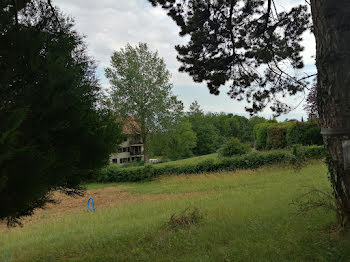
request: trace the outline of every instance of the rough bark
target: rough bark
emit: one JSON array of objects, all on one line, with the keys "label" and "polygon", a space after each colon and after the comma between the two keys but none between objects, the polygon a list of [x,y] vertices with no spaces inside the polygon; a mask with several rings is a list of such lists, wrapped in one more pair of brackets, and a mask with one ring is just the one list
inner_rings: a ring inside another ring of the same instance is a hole
[{"label": "rough bark", "polygon": [[[316,63],[318,71],[318,82],[317,86],[318,98],[318,107],[320,118],[320,123],[322,128],[327,128],[328,134],[323,135],[325,144],[329,154],[328,162],[330,178],[333,188],[336,201],[340,211],[340,218],[343,225],[349,227],[350,221],[350,170],[344,167],[344,160],[342,142],[345,140],[350,140],[350,132],[345,129],[350,129],[350,0],[311,0],[311,4],[314,27],[314,32],[316,40]],[[339,134],[334,134],[335,130]]]}]

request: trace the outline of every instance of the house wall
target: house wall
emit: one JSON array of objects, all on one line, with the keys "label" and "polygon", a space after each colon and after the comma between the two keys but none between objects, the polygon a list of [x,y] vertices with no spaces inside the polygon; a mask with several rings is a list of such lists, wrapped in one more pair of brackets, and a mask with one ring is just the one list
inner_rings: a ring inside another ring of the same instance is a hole
[{"label": "house wall", "polygon": [[[113,153],[110,157],[110,163],[119,164],[121,164],[121,158],[122,160],[127,162],[124,162],[122,163],[137,161],[137,158],[139,158],[139,160],[144,161],[144,157],[143,153],[144,149],[143,144],[137,144],[137,146],[141,146],[141,149],[142,155],[131,155],[130,152],[119,152]],[[132,137],[128,136],[126,141],[125,141],[118,147],[121,149],[125,148],[129,148],[129,151],[131,151],[131,147],[132,145],[130,142],[135,140]]]}]

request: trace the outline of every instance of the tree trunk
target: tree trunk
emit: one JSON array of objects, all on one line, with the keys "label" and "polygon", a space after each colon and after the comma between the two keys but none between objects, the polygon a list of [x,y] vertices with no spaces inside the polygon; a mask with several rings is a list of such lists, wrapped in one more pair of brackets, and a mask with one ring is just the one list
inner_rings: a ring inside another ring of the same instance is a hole
[{"label": "tree trunk", "polygon": [[144,151],[144,162],[147,163],[149,162],[148,151],[148,147],[147,134],[142,134],[142,138]]},{"label": "tree trunk", "polygon": [[329,177],[331,181],[339,211],[341,222],[344,227],[349,226],[350,222],[350,166],[347,160],[348,143],[345,141],[350,140],[350,0],[311,0],[311,4],[315,38],[316,38],[316,64],[318,71],[317,93],[318,95],[318,108],[323,137],[328,153],[328,157]]}]

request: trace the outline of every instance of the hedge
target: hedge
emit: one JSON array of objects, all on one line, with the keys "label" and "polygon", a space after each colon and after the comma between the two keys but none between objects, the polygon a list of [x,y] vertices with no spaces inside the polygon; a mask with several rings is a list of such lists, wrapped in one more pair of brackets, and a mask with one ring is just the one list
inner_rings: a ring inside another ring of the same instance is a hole
[{"label": "hedge", "polygon": [[270,126],[267,128],[267,132],[266,147],[269,149],[279,149],[286,148],[287,146],[287,142],[286,138],[287,130],[294,124],[290,122],[282,122],[284,123],[279,123],[275,125]]},{"label": "hedge", "polygon": [[295,144],[310,145],[322,145],[323,143],[322,135],[320,133],[320,128],[315,123],[303,122],[296,122],[298,123],[293,123],[293,125],[287,130],[287,134],[286,137],[288,146],[291,146]]},{"label": "hedge", "polygon": [[[171,164],[160,166],[148,164],[142,167],[122,168],[113,164],[102,169],[95,177],[94,182],[104,183],[109,182],[134,182],[147,181],[163,175],[178,174],[194,174],[207,172],[230,171],[241,169],[254,169],[262,166],[281,163],[290,163],[290,159],[295,159],[290,152],[283,150],[274,150],[276,151],[264,152],[255,152],[244,155],[227,158],[210,159],[194,164],[187,164],[179,165]],[[323,146],[311,146],[309,147],[303,147],[303,151],[306,157],[310,159],[319,159],[324,157],[325,151]]]},{"label": "hedge", "polygon": [[274,120],[255,125],[253,130],[254,136],[255,149],[263,149],[267,148],[267,136],[268,138],[267,132],[268,128],[272,126],[277,125],[277,121],[272,121]]}]

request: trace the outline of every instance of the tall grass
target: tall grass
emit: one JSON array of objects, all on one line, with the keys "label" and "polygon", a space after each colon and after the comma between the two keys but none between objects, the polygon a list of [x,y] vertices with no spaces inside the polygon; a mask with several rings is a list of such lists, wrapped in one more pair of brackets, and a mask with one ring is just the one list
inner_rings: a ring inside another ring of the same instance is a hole
[{"label": "tall grass", "polygon": [[[318,161],[314,161],[298,173],[280,166],[263,168],[253,171],[226,172],[211,174],[185,175],[166,177],[150,182],[130,184],[124,191],[144,197],[142,202],[126,202],[116,208],[101,210],[85,214],[68,214],[64,217],[22,228],[16,228],[0,236],[0,254],[13,254],[13,261],[260,261],[350,261],[349,237],[330,232],[329,227],[335,220],[334,214],[326,210],[315,210],[302,216],[295,213],[296,209],[290,204],[293,200],[313,187],[326,191],[330,189],[327,179],[325,165]],[[198,208],[203,216],[200,222],[180,230],[173,230],[162,227],[174,213],[179,213],[186,208]],[[153,196],[148,201],[146,196]]]}]

